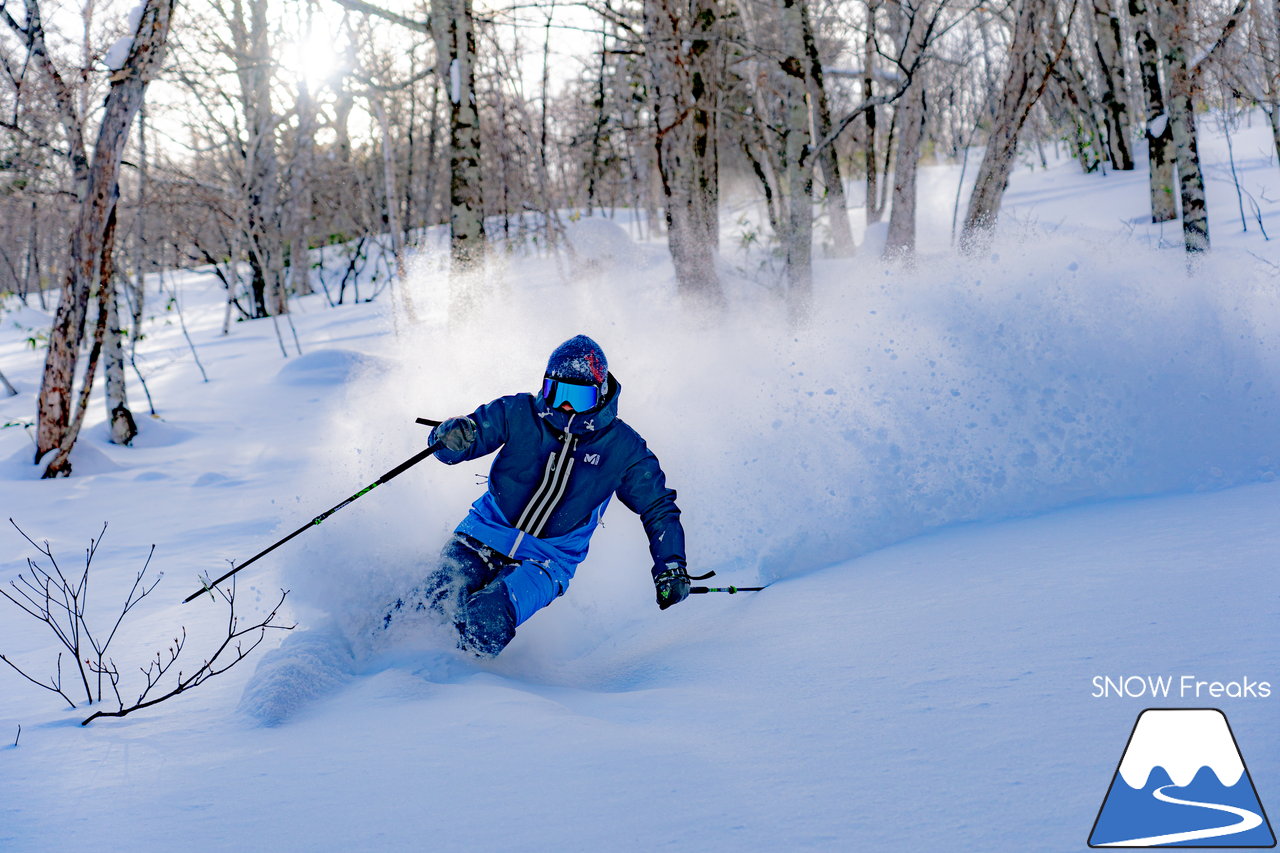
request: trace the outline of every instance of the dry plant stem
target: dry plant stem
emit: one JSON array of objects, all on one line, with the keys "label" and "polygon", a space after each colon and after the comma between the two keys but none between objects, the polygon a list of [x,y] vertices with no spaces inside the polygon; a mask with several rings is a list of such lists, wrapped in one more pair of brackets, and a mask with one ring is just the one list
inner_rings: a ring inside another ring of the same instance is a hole
[{"label": "dry plant stem", "polygon": [[[147,684],[134,704],[126,707],[116,691],[119,707],[117,711],[98,711],[81,722],[85,725],[100,717],[122,717],[134,711],[152,706],[196,687],[213,677],[227,671],[248,656],[263,640],[268,629],[291,630],[293,627],[274,623],[288,594],[284,589],[277,603],[265,617],[247,627],[240,627],[240,621],[235,612],[235,585],[233,580],[229,590],[214,586],[214,590],[221,596],[228,606],[228,617],[226,635],[214,653],[206,659],[196,671],[186,676],[179,670],[172,688],[165,693],[148,698],[177,662],[185,644],[186,636],[185,631],[166,649],[167,657],[159,652],[142,672]],[[103,673],[110,677],[114,686],[118,681],[118,673],[113,663],[109,663]],[[246,648],[240,640],[245,637],[257,633]]]},{"label": "dry plant stem", "polygon": [[[52,568],[52,573],[28,558],[30,577],[24,574],[10,584],[14,593],[0,589],[0,594],[33,618],[48,625],[63,646],[74,657],[88,704],[95,700],[87,676],[84,642],[87,638],[84,619],[87,597],[89,567],[107,527],[105,523],[97,539],[91,539],[90,547],[86,551],[85,567],[74,584],[66,576],[54,557],[47,540],[42,547],[24,533],[11,517],[10,522],[23,538],[48,559]],[[61,688],[60,659],[58,673],[50,688],[71,702]],[[22,673],[27,679],[43,686],[41,682]],[[21,672],[19,668],[6,658],[5,662]]]}]

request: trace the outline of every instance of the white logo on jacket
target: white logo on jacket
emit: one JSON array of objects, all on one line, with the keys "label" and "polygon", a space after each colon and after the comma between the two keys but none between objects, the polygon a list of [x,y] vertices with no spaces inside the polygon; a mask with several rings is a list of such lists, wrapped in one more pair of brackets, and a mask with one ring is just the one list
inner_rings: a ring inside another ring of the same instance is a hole
[{"label": "white logo on jacket", "polygon": [[588,453],[583,456],[584,463],[598,466],[601,461],[601,456],[597,453]]}]

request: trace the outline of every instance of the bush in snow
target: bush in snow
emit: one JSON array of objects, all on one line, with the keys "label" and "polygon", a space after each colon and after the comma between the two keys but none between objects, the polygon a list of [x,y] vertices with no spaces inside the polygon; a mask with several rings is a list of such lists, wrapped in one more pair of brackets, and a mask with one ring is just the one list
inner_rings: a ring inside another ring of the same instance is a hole
[{"label": "bush in snow", "polygon": [[[15,529],[45,558],[48,566],[28,557],[28,570],[9,583],[10,590],[0,588],[0,595],[31,618],[48,626],[65,651],[59,651],[47,681],[33,676],[1,652],[0,660],[31,683],[61,696],[73,710],[78,707],[71,695],[82,689],[86,706],[115,700],[116,710],[98,710],[82,721],[82,726],[101,716],[122,716],[158,703],[199,686],[250,656],[270,629],[291,630],[276,620],[288,592],[282,590],[279,600],[265,616],[246,626],[237,614],[234,581],[226,587],[206,583],[211,595],[226,604],[225,632],[213,650],[193,671],[174,670],[186,646],[186,627],[180,628],[171,643],[137,668],[144,680],[136,697],[122,693],[121,666],[107,653],[127,615],[156,588],[164,574],[148,579],[153,546],[108,630],[86,618],[91,564],[107,526],[87,548],[83,569],[69,577],[59,565],[47,540],[39,546],[10,518]],[[63,683],[63,654],[75,663],[70,679],[78,677],[79,685]],[[104,698],[104,681],[111,693]]]}]

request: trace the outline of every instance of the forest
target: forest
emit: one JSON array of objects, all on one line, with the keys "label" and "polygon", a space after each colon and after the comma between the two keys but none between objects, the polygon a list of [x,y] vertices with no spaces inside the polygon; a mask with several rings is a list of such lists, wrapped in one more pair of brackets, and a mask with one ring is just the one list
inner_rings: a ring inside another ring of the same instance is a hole
[{"label": "forest", "polygon": [[[909,266],[916,261],[917,175],[922,164],[959,162],[974,188],[954,201],[952,241],[958,253],[981,253],[991,238],[1012,169],[1067,152],[1085,173],[1148,171],[1151,222],[1180,221],[1182,246],[1193,257],[1212,247],[1196,134],[1206,121],[1226,132],[1260,107],[1280,152],[1280,13],[1274,0],[1017,0],[989,3],[960,0],[603,0],[475,5],[469,0],[146,0],[135,6],[98,0],[5,0],[0,5],[0,292],[55,313],[38,404],[35,460],[49,476],[64,475],[100,361],[113,440],[127,444],[137,431],[125,380],[150,300],[165,299],[165,274],[194,267],[212,269],[225,289],[224,333],[239,319],[288,317],[291,299],[323,290],[327,304],[385,298],[411,320],[422,288],[446,289],[452,316],[464,317],[494,271],[522,251],[576,261],[565,224],[587,215],[624,216],[634,238],[666,241],[680,297],[690,311],[714,312],[726,304],[720,253],[743,244],[767,254],[769,285],[793,323],[802,327],[811,311],[814,258],[855,258],[867,229],[886,223],[882,255]],[[447,225],[448,253],[432,275],[407,277],[405,258]],[[1237,183],[1241,214],[1263,223],[1259,201]]]}]

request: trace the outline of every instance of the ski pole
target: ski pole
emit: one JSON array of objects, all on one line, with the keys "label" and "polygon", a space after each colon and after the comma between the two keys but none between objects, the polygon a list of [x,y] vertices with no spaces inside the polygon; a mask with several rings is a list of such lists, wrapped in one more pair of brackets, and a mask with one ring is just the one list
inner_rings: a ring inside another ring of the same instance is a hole
[{"label": "ski pole", "polygon": [[690,588],[690,594],[722,593],[735,594],[740,592],[757,591],[761,591],[767,587],[737,587],[733,586],[725,587],[708,587],[696,586]]},{"label": "ski pole", "polygon": [[[184,599],[184,603],[190,602],[259,559],[312,527],[320,524],[332,515],[380,485],[384,484],[432,455],[444,445],[440,442],[436,442],[399,465],[384,474],[372,483],[257,554],[239,566],[234,568],[213,581],[204,583],[201,589]],[[437,425],[424,419],[418,419],[418,422],[430,425]]]}]

